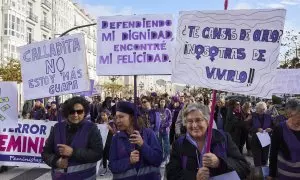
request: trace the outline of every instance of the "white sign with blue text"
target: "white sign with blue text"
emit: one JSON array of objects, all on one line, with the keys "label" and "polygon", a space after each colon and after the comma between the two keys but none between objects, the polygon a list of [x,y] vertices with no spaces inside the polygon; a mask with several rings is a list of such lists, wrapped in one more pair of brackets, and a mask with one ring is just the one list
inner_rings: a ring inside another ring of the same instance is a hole
[{"label": "white sign with blue text", "polygon": [[98,75],[140,75],[171,74],[172,70],[170,55],[171,55],[171,43],[173,40],[174,35],[173,30],[174,24],[172,15],[163,14],[161,15],[143,15],[121,16],[99,17],[97,22],[97,55],[96,66]]},{"label": "white sign with blue text", "polygon": [[178,23],[176,46],[176,50],[174,54],[175,63],[173,64],[172,81],[176,83],[195,85],[206,88],[214,89],[259,97],[271,97],[272,80],[274,77],[278,62],[277,58],[279,54],[281,38],[283,34],[286,12],[284,9],[259,9],[255,10],[203,11],[189,11],[181,12]]},{"label": "white sign with blue text", "polygon": [[87,67],[85,43],[83,34],[73,34],[75,35],[66,36],[50,40],[29,44],[20,48],[20,53],[22,77],[24,85],[24,96],[25,100],[47,97],[73,93],[87,91],[90,87],[89,82],[90,84]]}]

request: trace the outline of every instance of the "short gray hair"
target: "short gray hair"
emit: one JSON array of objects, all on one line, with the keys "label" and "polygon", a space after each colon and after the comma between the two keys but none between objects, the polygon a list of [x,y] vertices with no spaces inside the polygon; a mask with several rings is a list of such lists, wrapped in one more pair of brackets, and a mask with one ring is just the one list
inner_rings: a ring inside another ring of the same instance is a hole
[{"label": "short gray hair", "polygon": [[267,109],[267,104],[266,103],[261,101],[262,102],[258,102],[256,105],[256,108],[259,109],[266,111]]},{"label": "short gray hair", "polygon": [[295,112],[300,113],[300,101],[296,99],[291,99],[293,100],[289,100],[286,104],[286,107],[285,105],[286,110],[291,111],[295,111],[293,112],[297,111]]},{"label": "short gray hair", "polygon": [[186,118],[188,115],[190,113],[194,111],[199,111],[203,114],[204,118],[208,121],[210,120],[210,111],[208,107],[208,106],[203,105],[201,104],[193,103],[189,105],[185,108],[183,115],[184,124],[186,122]]}]

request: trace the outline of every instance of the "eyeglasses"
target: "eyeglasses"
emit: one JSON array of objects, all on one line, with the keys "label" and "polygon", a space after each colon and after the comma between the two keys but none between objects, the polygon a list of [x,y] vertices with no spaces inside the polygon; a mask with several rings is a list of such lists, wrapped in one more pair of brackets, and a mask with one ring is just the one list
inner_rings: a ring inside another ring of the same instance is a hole
[{"label": "eyeglasses", "polygon": [[80,110],[72,110],[71,109],[70,114],[75,114],[76,112],[79,116],[80,115],[84,113],[84,110],[82,109]]},{"label": "eyeglasses", "polygon": [[149,101],[142,101],[143,104],[147,103]]},{"label": "eyeglasses", "polygon": [[188,124],[186,125],[192,125],[194,123],[198,125],[207,120],[204,119],[202,118],[200,119],[195,119],[195,121],[187,119],[186,123]]}]

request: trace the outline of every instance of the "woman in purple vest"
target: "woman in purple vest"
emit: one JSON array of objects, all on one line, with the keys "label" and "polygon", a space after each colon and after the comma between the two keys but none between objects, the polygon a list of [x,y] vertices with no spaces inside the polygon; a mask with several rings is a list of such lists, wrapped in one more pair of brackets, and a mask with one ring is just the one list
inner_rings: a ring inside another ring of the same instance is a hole
[{"label": "woman in purple vest", "polygon": [[169,136],[170,128],[172,121],[172,116],[171,111],[167,108],[166,107],[166,102],[165,98],[161,98],[159,101],[159,106],[158,111],[160,120],[159,139],[160,142],[163,148],[163,152],[164,156],[163,157],[163,161],[168,161],[169,156],[170,152],[170,147]]},{"label": "woman in purple vest", "polygon": [[144,120],[145,127],[147,128],[151,128],[155,133],[158,136],[160,125],[159,116],[160,116],[158,112],[152,107],[151,106],[152,99],[149,97],[145,96],[141,98],[142,105],[141,114]]},{"label": "woman in purple vest", "polygon": [[235,170],[241,178],[246,178],[250,168],[247,162],[240,152],[238,148],[227,133],[214,129],[213,128],[210,153],[206,153],[207,135],[208,123],[210,116],[209,108],[207,106],[198,104],[189,104],[183,112],[183,119],[186,125],[187,131],[186,135],[179,137],[173,145],[169,163],[166,168],[167,178],[169,180],[176,180],[180,179],[185,180],[205,180],[211,177],[223,174]]},{"label": "woman in purple vest", "polygon": [[51,131],[49,136],[43,149],[42,156],[43,161],[52,168],[52,179],[57,180],[64,180],[68,179],[77,180],[96,180],[96,162],[102,158],[102,151],[103,149],[101,136],[100,132],[95,124],[87,120],[86,117],[89,112],[89,102],[82,97],[73,97],[65,102],[63,105],[62,113],[66,121],[57,123]]},{"label": "woman in purple vest", "polygon": [[274,129],[271,141],[270,162],[270,170],[269,176],[267,179],[271,180],[276,178],[276,177],[280,180],[300,180],[300,100],[291,100],[286,104],[286,108],[288,116],[289,117],[287,121],[282,123]]},{"label": "woman in purple vest", "polygon": [[252,133],[251,148],[253,155],[254,164],[256,167],[261,166],[266,166],[268,161],[268,156],[270,145],[266,146],[267,147],[262,147],[256,133],[260,132],[261,133],[266,132],[270,134],[272,130],[273,125],[273,121],[271,116],[270,115],[265,113],[267,109],[267,106],[265,102],[260,102],[256,104],[256,112],[252,114],[252,118],[250,124],[251,128],[250,132]]},{"label": "woman in purple vest", "polygon": [[113,175],[113,179],[124,180],[160,180],[161,177],[160,172],[160,165],[162,161],[162,149],[158,141],[156,136],[152,130],[148,128],[141,127],[137,120],[139,119],[135,105],[133,103],[125,102],[119,102],[116,108],[116,124],[119,132],[113,136],[112,142],[110,150],[109,161],[109,167]]}]

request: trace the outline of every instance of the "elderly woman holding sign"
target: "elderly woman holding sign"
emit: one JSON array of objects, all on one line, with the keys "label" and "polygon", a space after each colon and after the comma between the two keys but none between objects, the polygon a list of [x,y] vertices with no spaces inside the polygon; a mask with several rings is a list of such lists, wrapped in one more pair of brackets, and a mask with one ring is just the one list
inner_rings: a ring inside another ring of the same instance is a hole
[{"label": "elderly woman holding sign", "polygon": [[186,135],[180,137],[173,145],[170,161],[166,168],[167,176],[167,180],[176,180],[180,179],[197,180],[207,179],[211,177],[224,174],[232,171],[236,171],[240,178],[245,178],[247,175],[250,168],[249,165],[245,159],[241,154],[229,135],[221,131],[213,129],[212,134],[212,138],[210,152],[206,153],[207,138],[208,122],[210,118],[208,106],[193,104],[189,104],[185,110],[183,115],[187,130]]}]

